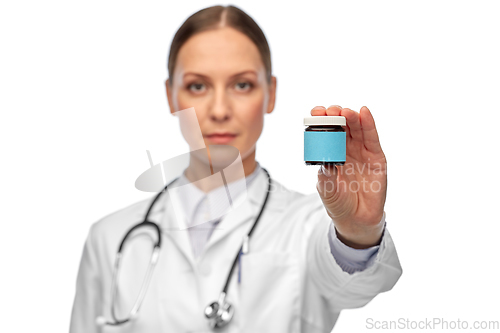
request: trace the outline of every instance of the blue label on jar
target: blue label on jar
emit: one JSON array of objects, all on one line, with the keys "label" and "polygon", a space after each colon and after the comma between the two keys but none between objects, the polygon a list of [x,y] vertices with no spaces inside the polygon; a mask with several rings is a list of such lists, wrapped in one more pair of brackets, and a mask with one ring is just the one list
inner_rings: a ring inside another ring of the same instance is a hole
[{"label": "blue label on jar", "polygon": [[345,162],[346,158],[346,132],[337,132],[315,131],[304,131],[304,161],[329,162]]}]

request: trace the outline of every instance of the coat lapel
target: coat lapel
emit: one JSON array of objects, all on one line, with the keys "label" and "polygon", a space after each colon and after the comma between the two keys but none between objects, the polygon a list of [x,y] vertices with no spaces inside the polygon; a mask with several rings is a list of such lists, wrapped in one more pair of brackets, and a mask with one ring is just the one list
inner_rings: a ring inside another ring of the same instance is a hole
[{"label": "coat lapel", "polygon": [[[184,256],[193,266],[195,261],[192,251],[188,231],[185,227],[180,228],[176,218],[175,212],[172,205],[168,191],[163,194],[155,204],[150,214],[149,219],[152,222],[156,223],[160,228],[162,234],[172,241]],[[147,210],[153,198],[147,202],[147,205],[142,210],[138,212],[138,218],[142,221]]]},{"label": "coat lapel", "polygon": [[[245,198],[244,192],[238,199],[239,204],[225,215],[214,231],[206,246],[206,251],[219,242],[230,235],[237,228],[242,224],[247,223],[253,224],[259,213],[266,196],[268,187],[268,177],[264,170],[260,170],[259,174],[247,190]],[[285,196],[279,191],[273,191],[272,185],[268,201],[259,223],[263,223],[262,220],[265,219],[266,212],[271,211],[281,211],[285,203]],[[276,185],[274,189],[278,188]],[[250,230],[248,229],[245,234]]]}]

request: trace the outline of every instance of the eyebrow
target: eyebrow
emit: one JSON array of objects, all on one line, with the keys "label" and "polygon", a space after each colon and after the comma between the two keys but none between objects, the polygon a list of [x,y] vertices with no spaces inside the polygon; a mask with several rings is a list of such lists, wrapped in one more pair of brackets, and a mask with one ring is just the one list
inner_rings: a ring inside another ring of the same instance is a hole
[{"label": "eyebrow", "polygon": [[[231,78],[241,75],[249,73],[253,74],[257,76],[257,72],[253,70],[247,70],[235,74],[230,77]],[[183,77],[185,77],[188,75],[192,75],[199,76],[204,78],[208,78],[208,77],[202,74],[192,72],[188,72],[184,74]]]}]

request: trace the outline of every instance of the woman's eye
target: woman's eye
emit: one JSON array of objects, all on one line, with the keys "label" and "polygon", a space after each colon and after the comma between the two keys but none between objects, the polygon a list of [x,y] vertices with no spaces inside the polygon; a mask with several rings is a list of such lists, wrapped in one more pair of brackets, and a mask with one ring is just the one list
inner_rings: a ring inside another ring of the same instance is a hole
[{"label": "woman's eye", "polygon": [[250,89],[252,86],[253,85],[249,82],[238,82],[236,85],[236,89],[242,91]]},{"label": "woman's eye", "polygon": [[204,87],[204,84],[202,83],[193,83],[188,86],[188,89],[195,92],[199,92],[203,91]]}]

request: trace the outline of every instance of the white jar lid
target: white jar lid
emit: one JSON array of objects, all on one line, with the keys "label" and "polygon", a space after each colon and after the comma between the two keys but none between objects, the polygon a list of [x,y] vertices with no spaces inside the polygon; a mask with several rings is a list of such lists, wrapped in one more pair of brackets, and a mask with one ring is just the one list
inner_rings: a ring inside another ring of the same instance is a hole
[{"label": "white jar lid", "polygon": [[345,117],[341,116],[314,116],[310,117],[305,117],[304,120],[304,126],[325,125],[333,125],[346,126],[346,121]]}]

